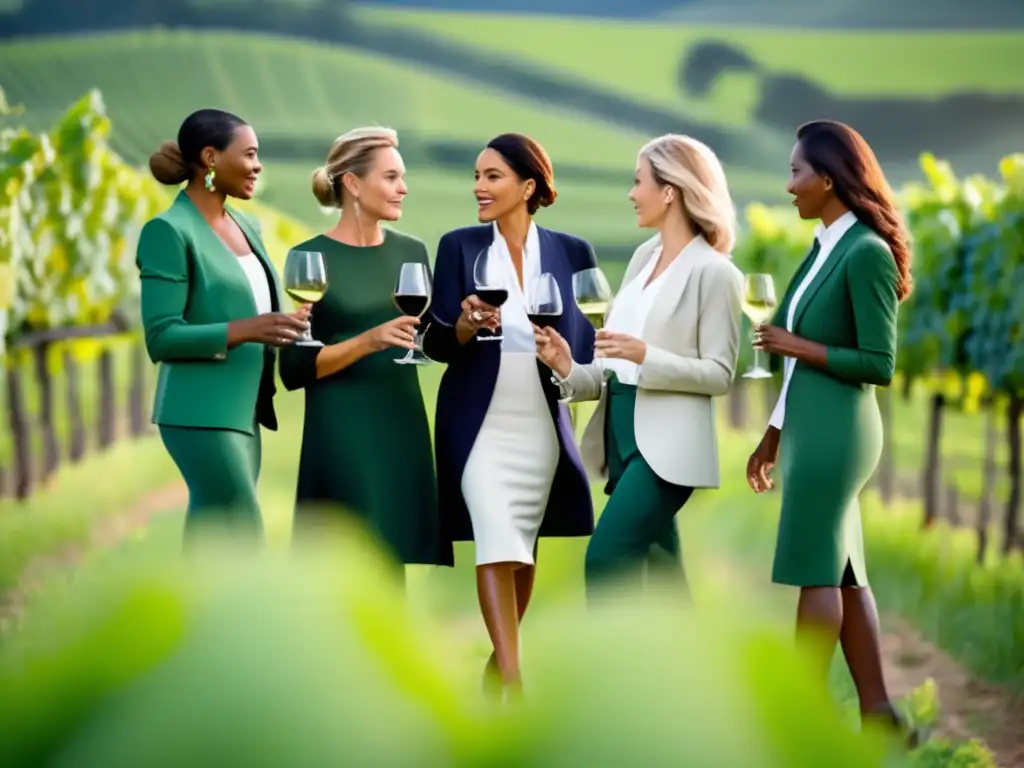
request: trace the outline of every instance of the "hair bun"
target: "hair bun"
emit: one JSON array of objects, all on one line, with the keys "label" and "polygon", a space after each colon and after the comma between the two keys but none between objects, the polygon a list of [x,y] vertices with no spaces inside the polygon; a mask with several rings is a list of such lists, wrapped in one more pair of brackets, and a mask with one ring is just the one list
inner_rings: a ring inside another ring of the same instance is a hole
[{"label": "hair bun", "polygon": [[338,201],[332,181],[326,167],[319,167],[312,173],[312,191],[315,197],[322,206],[327,207],[338,207]]},{"label": "hair bun", "polygon": [[536,203],[539,208],[544,208],[549,207],[554,204],[557,198],[557,191],[552,185],[544,184],[538,191]]},{"label": "hair bun", "polygon": [[170,186],[176,186],[188,180],[190,175],[188,166],[184,159],[176,141],[165,141],[159,147],[149,158],[149,166],[151,173],[156,180],[162,184]]}]

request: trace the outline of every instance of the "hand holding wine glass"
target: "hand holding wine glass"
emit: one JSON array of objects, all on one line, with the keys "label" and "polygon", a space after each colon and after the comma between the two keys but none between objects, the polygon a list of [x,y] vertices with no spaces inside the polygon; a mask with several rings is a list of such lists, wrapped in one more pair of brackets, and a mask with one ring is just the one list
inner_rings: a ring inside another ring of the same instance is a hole
[{"label": "hand holding wine glass", "polygon": [[[776,298],[773,280],[771,275],[762,273],[753,273],[745,275],[745,288],[742,306],[744,312],[751,321],[755,329],[771,320],[776,308]],[[747,378],[770,378],[772,374],[761,361],[761,350],[755,347],[755,355],[752,367],[742,375]]]},{"label": "hand holding wine glass", "polygon": [[[419,319],[428,309],[432,296],[432,283],[429,267],[424,262],[410,262],[401,265],[392,298],[398,310],[408,317]],[[425,365],[432,361],[422,353],[422,333],[417,329],[414,338],[413,346],[403,358],[394,361],[399,364]]]},{"label": "hand holding wine glass", "polygon": [[538,358],[554,372],[564,378],[569,375],[573,363],[571,349],[567,341],[552,327],[541,327],[537,326],[534,335]]},{"label": "hand holding wine glass", "polygon": [[[287,256],[284,268],[284,284],[286,293],[299,305],[313,305],[322,299],[328,287],[325,264],[321,253],[308,251],[290,250]],[[303,333],[294,343],[299,346],[322,347],[323,343],[314,339],[311,334],[311,328],[307,327]]]},{"label": "hand holding wine glass", "polygon": [[578,307],[596,329],[601,329],[613,295],[610,285],[603,271],[598,267],[592,267],[573,274],[573,287],[574,297]]},{"label": "hand holding wine glass", "polygon": [[535,326],[542,328],[551,327],[561,317],[563,310],[562,296],[557,282],[551,273],[543,273],[532,280],[529,288],[528,311],[528,317]]},{"label": "hand holding wine glass", "polygon": [[[491,253],[490,247],[480,251],[474,264],[473,274],[475,289],[475,296],[486,305],[495,308],[500,308],[508,298],[508,290],[500,278],[502,265]],[[481,341],[500,341],[503,337],[498,331],[483,333],[482,331],[476,338]],[[474,323],[480,324],[488,319],[482,309],[475,309],[471,311],[470,318]]]}]

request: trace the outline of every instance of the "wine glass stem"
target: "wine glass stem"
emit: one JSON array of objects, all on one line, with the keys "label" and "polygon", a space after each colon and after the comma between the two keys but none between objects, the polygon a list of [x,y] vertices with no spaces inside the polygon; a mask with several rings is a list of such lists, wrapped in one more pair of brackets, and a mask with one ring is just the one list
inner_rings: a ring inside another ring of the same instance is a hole
[{"label": "wine glass stem", "polygon": [[758,349],[755,349],[755,368],[758,370],[765,370],[765,367],[763,363],[762,350]]}]

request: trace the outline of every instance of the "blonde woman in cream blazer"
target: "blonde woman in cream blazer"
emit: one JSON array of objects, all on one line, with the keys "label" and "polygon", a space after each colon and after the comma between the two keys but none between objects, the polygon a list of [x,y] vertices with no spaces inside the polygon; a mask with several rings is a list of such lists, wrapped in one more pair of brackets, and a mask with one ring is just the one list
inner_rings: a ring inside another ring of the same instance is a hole
[{"label": "blonde woman in cream blazer", "polygon": [[552,328],[535,328],[539,358],[551,368],[565,396],[574,401],[599,400],[597,409],[584,431],[580,453],[589,476],[605,480],[609,498],[588,547],[585,565],[588,597],[610,582],[640,578],[645,563],[685,585],[675,516],[697,488],[718,488],[720,481],[713,397],[726,394],[732,386],[739,349],[743,276],[729,258],[735,238],[735,212],[719,162],[709,148],[692,138],[670,134],[653,140],[640,151],[631,198],[641,227],[656,228],[659,233],[637,248],[595,343],[595,362],[584,365],[573,361],[568,345]]}]

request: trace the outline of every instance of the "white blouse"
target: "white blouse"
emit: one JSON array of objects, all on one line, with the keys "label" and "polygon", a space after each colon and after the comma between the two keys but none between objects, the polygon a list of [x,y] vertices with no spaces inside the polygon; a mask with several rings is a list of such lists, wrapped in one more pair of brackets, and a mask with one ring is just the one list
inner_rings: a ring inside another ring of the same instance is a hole
[{"label": "white blouse", "polygon": [[237,258],[250,284],[256,306],[257,314],[264,314],[272,311],[272,302],[270,286],[266,272],[260,259],[255,254],[251,253]]},{"label": "white blouse", "polygon": [[[604,326],[607,330],[627,334],[636,338],[641,338],[647,318],[668,275],[682,256],[678,257],[657,277],[648,285],[648,280],[659,261],[662,250],[658,247],[636,277],[623,287],[615,299]],[[628,360],[609,358],[597,358],[606,374],[615,373],[621,383],[636,386],[639,379],[639,365]]]},{"label": "white blouse", "polygon": [[[815,238],[820,245],[820,249],[813,263],[794,293],[788,306],[786,320],[786,329],[792,333],[796,310],[801,299],[813,280],[827,261],[837,243],[858,220],[853,212],[848,211],[826,228],[820,224],[816,227]],[[784,423],[786,398],[796,360],[787,356],[784,360],[784,373],[783,384],[780,395],[769,421],[769,425],[781,430]]]},{"label": "white blouse", "polygon": [[490,286],[499,286],[508,289],[508,298],[500,309],[501,333],[503,338],[500,342],[503,354],[518,353],[536,355],[533,326],[528,317],[529,291],[532,283],[541,273],[540,243],[536,225],[531,221],[523,252],[523,286],[520,285],[513,261],[506,241],[495,222],[493,226],[493,241],[489,249],[489,255],[487,281]]}]

